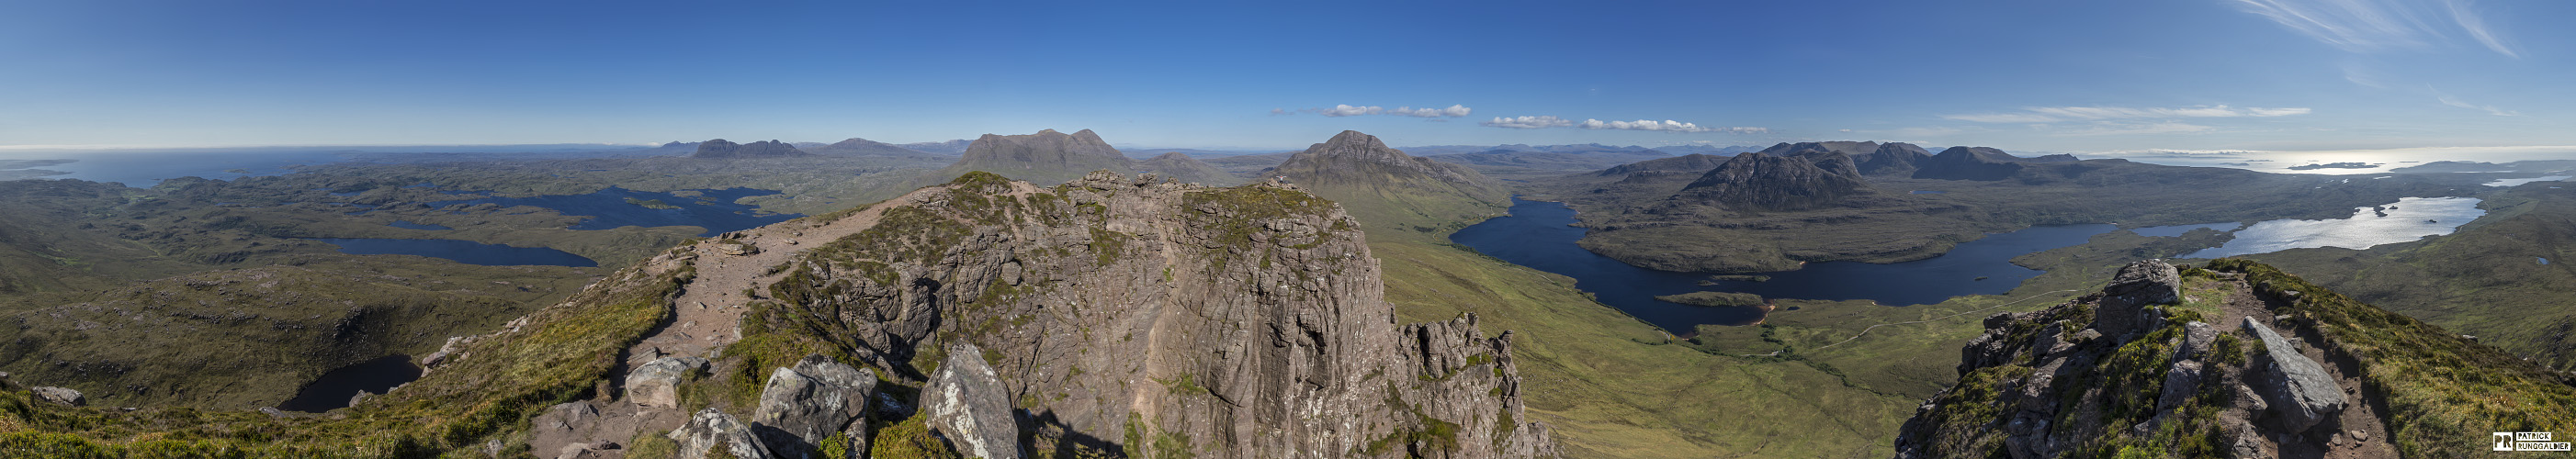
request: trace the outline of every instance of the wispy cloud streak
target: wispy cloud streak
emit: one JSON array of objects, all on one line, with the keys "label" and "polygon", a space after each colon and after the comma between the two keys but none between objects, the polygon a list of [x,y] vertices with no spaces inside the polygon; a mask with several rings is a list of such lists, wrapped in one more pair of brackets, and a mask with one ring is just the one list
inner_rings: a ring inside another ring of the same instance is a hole
[{"label": "wispy cloud streak", "polygon": [[2519,52],[2502,36],[2489,27],[2472,7],[2469,0],[2440,0],[2440,9],[2423,3],[2389,0],[2234,0],[2246,12],[2267,18],[2284,27],[2324,43],[2355,53],[2368,53],[2391,48],[2421,48],[2450,37],[2449,31],[2437,24],[2447,22],[2457,26],[2457,30],[2491,50],[2509,57],[2519,58]]}]

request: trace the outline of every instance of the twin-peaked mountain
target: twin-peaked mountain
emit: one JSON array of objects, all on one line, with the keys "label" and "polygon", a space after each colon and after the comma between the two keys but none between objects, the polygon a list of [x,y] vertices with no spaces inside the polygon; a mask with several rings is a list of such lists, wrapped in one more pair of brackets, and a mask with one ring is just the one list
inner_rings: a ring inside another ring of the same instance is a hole
[{"label": "twin-peaked mountain", "polygon": [[1804,210],[1830,205],[1854,195],[1869,193],[1873,190],[1849,156],[1833,151],[1812,151],[1790,156],[1775,156],[1759,152],[1741,154],[1702,175],[1684,188],[1682,195],[1741,211],[1771,211]]}]

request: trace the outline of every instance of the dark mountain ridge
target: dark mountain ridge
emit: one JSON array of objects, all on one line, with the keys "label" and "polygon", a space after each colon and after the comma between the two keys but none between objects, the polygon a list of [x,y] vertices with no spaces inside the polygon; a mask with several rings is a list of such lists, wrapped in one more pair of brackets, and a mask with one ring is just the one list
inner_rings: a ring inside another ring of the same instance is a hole
[{"label": "dark mountain ridge", "polygon": [[689,156],[695,158],[716,159],[773,158],[809,156],[813,154],[798,149],[794,146],[775,140],[738,144],[721,139],[713,139],[698,144],[695,151]]}]

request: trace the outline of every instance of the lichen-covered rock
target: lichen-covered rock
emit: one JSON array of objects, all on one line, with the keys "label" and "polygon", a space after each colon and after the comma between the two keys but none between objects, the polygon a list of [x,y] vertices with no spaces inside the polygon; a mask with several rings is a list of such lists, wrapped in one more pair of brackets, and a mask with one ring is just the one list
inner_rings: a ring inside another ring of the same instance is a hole
[{"label": "lichen-covered rock", "polygon": [[57,404],[68,406],[86,406],[85,396],[77,390],[61,387],[39,386],[30,389],[38,399]]},{"label": "lichen-covered rock", "polygon": [[793,368],[777,368],[769,376],[752,419],[764,434],[774,453],[783,458],[815,458],[819,446],[833,435],[844,435],[854,450],[864,450],[868,436],[865,420],[871,399],[875,396],[877,379],[873,372],[838,363],[818,355],[805,358]]},{"label": "lichen-covered rock", "polygon": [[927,424],[947,438],[963,455],[987,459],[1019,459],[1022,455],[1017,440],[1020,429],[1013,414],[1010,399],[998,376],[984,360],[983,350],[971,344],[961,344],[950,348],[946,359],[921,392]]},{"label": "lichen-covered rock", "polygon": [[668,408],[678,406],[677,383],[691,371],[701,371],[707,368],[709,360],[698,357],[663,357],[639,366],[632,370],[625,380],[626,398],[639,406]]},{"label": "lichen-covered rock", "polygon": [[2260,362],[2264,370],[2255,387],[2272,408],[2293,431],[2302,431],[2334,416],[2345,407],[2346,401],[2340,388],[2322,366],[2299,352],[2299,347],[2253,318],[2247,317],[2241,327],[2259,338],[2266,347],[2266,352]]},{"label": "lichen-covered rock", "polygon": [[582,442],[582,433],[590,431],[600,420],[601,416],[597,405],[587,400],[559,404],[548,408],[531,421],[529,444],[532,451],[541,452],[563,451]]},{"label": "lichen-covered rock", "polygon": [[708,408],[697,413],[683,426],[666,435],[677,444],[677,459],[705,459],[713,456],[713,452],[719,449],[735,458],[744,459],[766,459],[776,457],[771,454],[767,445],[752,431],[751,427],[731,416],[713,408]]}]

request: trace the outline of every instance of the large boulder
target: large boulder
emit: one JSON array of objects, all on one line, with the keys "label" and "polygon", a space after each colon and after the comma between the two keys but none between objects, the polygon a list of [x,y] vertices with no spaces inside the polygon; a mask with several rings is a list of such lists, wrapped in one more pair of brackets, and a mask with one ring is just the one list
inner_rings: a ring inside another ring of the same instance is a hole
[{"label": "large boulder", "polygon": [[698,357],[664,357],[639,366],[629,373],[625,381],[627,399],[639,406],[678,408],[677,384],[690,372],[707,368],[709,360]]},{"label": "large boulder", "polygon": [[875,395],[877,379],[873,372],[832,361],[819,355],[806,357],[793,368],[779,368],[772,372],[761,395],[752,421],[757,424],[778,456],[789,458],[816,459],[819,446],[832,436],[838,434],[846,435],[850,451],[864,451],[867,438],[866,418],[870,401]]},{"label": "large boulder", "polygon": [[2252,317],[2246,317],[2241,326],[2259,338],[2266,348],[2263,376],[2254,388],[2266,399],[2271,410],[2280,415],[2286,427],[2295,432],[2304,431],[2322,421],[2336,416],[2347,404],[2335,379],[2317,362],[2300,353],[2297,346]]},{"label": "large boulder", "polygon": [[997,375],[983,359],[981,349],[971,344],[960,344],[949,348],[947,357],[920,393],[928,426],[942,434],[964,455],[989,459],[1018,459],[1023,457],[1015,440],[1019,431],[1009,397]]},{"label": "large boulder", "polygon": [[583,445],[585,440],[583,433],[590,431],[603,417],[594,402],[585,400],[560,404],[550,407],[531,421],[529,444],[532,451],[540,453],[569,451],[575,446]]},{"label": "large boulder", "polygon": [[2181,282],[2177,268],[2160,260],[2146,260],[2132,263],[2122,268],[2105,289],[2095,319],[2095,328],[2106,336],[2125,339],[2131,332],[2144,332],[2152,319],[2146,316],[2145,306],[2179,302]]},{"label": "large boulder", "polygon": [[49,402],[67,406],[86,406],[85,396],[77,390],[60,387],[41,386],[30,388],[34,395],[39,399]]},{"label": "large boulder", "polygon": [[704,459],[711,456],[713,450],[721,448],[735,458],[748,459],[763,459],[774,458],[767,447],[749,426],[731,416],[713,408],[708,408],[695,414],[687,424],[666,434],[677,444],[677,459]]}]

